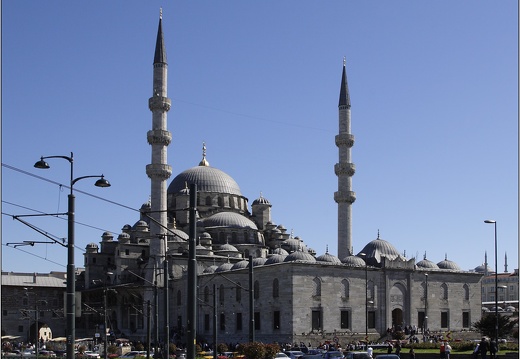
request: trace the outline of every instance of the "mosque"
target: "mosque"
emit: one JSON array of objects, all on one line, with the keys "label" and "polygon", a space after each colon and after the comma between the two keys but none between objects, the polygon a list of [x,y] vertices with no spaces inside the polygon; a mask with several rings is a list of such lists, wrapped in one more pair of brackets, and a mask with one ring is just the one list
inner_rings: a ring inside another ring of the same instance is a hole
[{"label": "mosque", "polygon": [[[91,243],[87,246],[84,261],[85,271],[78,276],[77,289],[81,291],[82,314],[77,320],[77,336],[93,336],[93,330],[103,320],[97,314],[84,316],[86,307],[93,307],[104,300],[107,304],[107,324],[114,337],[145,341],[149,335],[163,343],[167,334],[170,341],[181,343],[186,340],[188,300],[188,274],[190,238],[195,232],[197,281],[196,328],[197,340],[212,343],[216,335],[221,343],[256,341],[285,343],[336,341],[345,344],[355,339],[376,341],[385,336],[389,328],[409,326],[445,333],[468,330],[481,317],[482,303],[481,284],[483,273],[463,270],[448,258],[436,263],[426,258],[407,258],[389,242],[379,237],[363,245],[358,243],[359,253],[352,253],[352,211],[356,196],[351,184],[356,168],[350,156],[355,140],[351,130],[351,105],[345,62],[341,74],[338,109],[339,133],[334,137],[339,155],[334,170],[339,182],[333,197],[338,206],[338,254],[316,252],[274,220],[274,204],[261,195],[250,203],[230,174],[211,166],[204,144],[200,163],[180,173],[167,185],[173,170],[167,161],[167,148],[173,138],[167,127],[167,115],[172,102],[167,96],[167,62],[161,15],[158,28],[153,68],[153,87],[149,105],[152,116],[152,128],[147,134],[153,162],[145,167],[151,182],[150,200],[141,207],[140,217],[134,225],[126,224],[117,236],[105,231],[99,244]],[[190,187],[196,184],[196,211],[190,211]]]}]

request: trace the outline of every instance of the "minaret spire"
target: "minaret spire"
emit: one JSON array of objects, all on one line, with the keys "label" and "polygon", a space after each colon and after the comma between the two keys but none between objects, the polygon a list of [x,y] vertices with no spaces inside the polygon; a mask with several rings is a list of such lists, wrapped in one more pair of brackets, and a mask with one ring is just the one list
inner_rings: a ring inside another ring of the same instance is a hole
[{"label": "minaret spire", "polygon": [[505,256],[504,260],[505,260],[504,264],[505,262],[504,267],[504,273],[507,273],[508,271],[507,266],[508,268],[507,259],[507,252],[506,251]]},{"label": "minaret spire", "polygon": [[334,169],[335,173],[338,178],[338,191],[334,193],[334,199],[338,206],[338,257],[341,259],[353,254],[349,251],[352,247],[352,205],[356,199],[355,192],[352,191],[352,177],[355,172],[355,166],[351,161],[351,149],[354,144],[354,137],[351,133],[351,105],[346,72],[346,60],[344,57],[343,64],[342,75],[338,108],[339,116],[339,133],[335,138],[335,143],[339,150],[339,160]]}]

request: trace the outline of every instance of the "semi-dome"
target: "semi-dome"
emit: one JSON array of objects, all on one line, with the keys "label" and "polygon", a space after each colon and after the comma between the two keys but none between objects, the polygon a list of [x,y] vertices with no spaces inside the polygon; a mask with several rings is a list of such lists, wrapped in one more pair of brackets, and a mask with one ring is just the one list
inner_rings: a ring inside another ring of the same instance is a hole
[{"label": "semi-dome", "polygon": [[302,251],[307,252],[307,249],[303,242],[298,239],[294,238],[289,238],[281,243],[281,247],[287,251],[289,253],[291,253],[297,251]]},{"label": "semi-dome", "polygon": [[253,258],[253,267],[260,266],[264,265],[267,260],[266,258],[260,257],[255,257],[257,258]]},{"label": "semi-dome", "polygon": [[189,235],[180,229],[174,228],[175,229],[170,229],[168,233],[168,242],[185,242],[189,240]]},{"label": "semi-dome", "polygon": [[226,243],[222,245],[217,249],[217,251],[221,252],[238,252],[238,249],[234,246],[228,243]]},{"label": "semi-dome", "polygon": [[284,260],[284,262],[299,261],[303,261],[312,263],[316,263],[316,259],[310,254],[299,250],[294,252],[287,256]]},{"label": "semi-dome", "polygon": [[287,256],[289,254],[274,254],[267,258],[267,259],[264,264],[265,265],[280,263],[284,262],[284,260]]},{"label": "semi-dome", "polygon": [[417,267],[431,269],[439,269],[438,265],[431,261],[425,258],[424,259],[416,263]]},{"label": "semi-dome", "polygon": [[234,212],[220,212],[208,217],[200,220],[200,225],[207,228],[215,227],[230,228],[249,228],[254,230],[258,230],[256,224],[246,217],[238,213]]},{"label": "semi-dome", "polygon": [[219,267],[216,265],[212,265],[204,269],[203,273],[206,274],[213,274],[216,270]]},{"label": "semi-dome", "polygon": [[198,192],[208,192],[232,194],[239,196],[243,196],[238,185],[233,178],[224,172],[216,168],[202,165],[200,166],[193,167],[184,171],[175,177],[168,187],[168,193],[176,194],[186,189],[186,184],[196,184]]},{"label": "semi-dome", "polygon": [[365,261],[361,258],[358,256],[353,255],[349,255],[341,260],[341,262],[348,266],[353,267],[365,267]]},{"label": "semi-dome", "polygon": [[461,269],[456,263],[452,261],[447,259],[447,256],[445,256],[445,259],[437,264],[437,265],[440,269],[453,270],[461,270]]},{"label": "semi-dome", "polygon": [[372,265],[376,266],[380,265],[382,256],[392,260],[397,259],[400,255],[399,253],[392,244],[380,238],[378,233],[378,238],[370,242],[358,253],[358,257],[363,252],[366,256],[368,265]]},{"label": "semi-dome", "polygon": [[278,247],[274,249],[273,248],[272,254],[284,255],[285,256],[289,254],[285,249]]}]

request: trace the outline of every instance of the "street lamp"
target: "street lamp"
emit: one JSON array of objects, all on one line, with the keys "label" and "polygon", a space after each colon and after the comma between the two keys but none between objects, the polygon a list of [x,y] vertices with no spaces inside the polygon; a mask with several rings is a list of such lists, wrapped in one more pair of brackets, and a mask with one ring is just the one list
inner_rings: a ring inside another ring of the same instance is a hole
[{"label": "street lamp", "polygon": [[495,262],[495,340],[497,344],[498,342],[498,276],[497,253],[497,224],[495,220],[484,220],[484,223],[490,224],[494,224],[494,240]]},{"label": "street lamp", "polygon": [[428,327],[427,326],[428,315],[427,311],[428,307],[428,273],[425,273],[425,314],[424,321],[423,326],[424,324],[423,332],[423,336],[424,336],[426,332]]},{"label": "street lamp", "polygon": [[67,293],[66,308],[67,324],[66,322],[67,332],[67,358],[74,358],[75,354],[74,343],[75,345],[75,273],[74,250],[74,224],[75,198],[73,192],[73,186],[78,181],[87,178],[99,178],[94,185],[98,187],[110,187],[110,183],[105,179],[103,175],[89,176],[84,176],[74,179],[73,171],[74,165],[72,151],[70,156],[51,156],[41,157],[40,161],[35,163],[33,167],[40,169],[50,169],[49,164],[43,160],[51,158],[59,158],[67,160],[70,165],[70,193],[68,196],[68,209],[67,213],[68,223],[68,242],[67,247],[68,251],[67,262],[67,274],[66,287]]},{"label": "street lamp", "polygon": [[367,267],[368,266],[367,259],[367,255],[364,253],[359,253],[359,255],[364,257],[365,263],[365,340],[367,348],[368,348],[368,287],[367,272],[368,274]]},{"label": "street lamp", "polygon": [[[104,356],[104,359],[107,359],[108,336],[107,331],[107,292],[106,277],[103,282],[104,288],[103,294],[104,296],[104,305],[103,303],[104,309],[104,348],[103,352]],[[110,272],[106,272],[106,276],[112,275],[114,273]]]}]

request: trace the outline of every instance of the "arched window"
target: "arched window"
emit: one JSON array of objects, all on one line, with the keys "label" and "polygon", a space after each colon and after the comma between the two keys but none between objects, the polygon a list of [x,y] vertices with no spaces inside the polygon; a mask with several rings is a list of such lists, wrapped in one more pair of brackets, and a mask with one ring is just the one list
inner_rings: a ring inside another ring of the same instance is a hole
[{"label": "arched window", "polygon": [[441,286],[441,298],[445,300],[449,299],[448,298],[448,287],[445,282]]},{"label": "arched window", "polygon": [[222,283],[219,288],[219,299],[221,304],[223,304],[225,300],[225,295],[224,286]]},{"label": "arched window", "polygon": [[241,301],[241,286],[239,281],[236,286],[236,301],[239,302]]},{"label": "arched window", "polygon": [[179,307],[182,303],[182,297],[181,292],[179,289],[177,292],[177,304]]},{"label": "arched window", "polygon": [[422,294],[421,299],[424,300],[426,296],[427,289],[426,286],[426,282],[422,282],[421,285],[422,290]]},{"label": "arched window", "polygon": [[204,302],[207,302],[205,303],[209,302],[209,289],[207,285],[204,289]]},{"label": "arched window", "polygon": [[260,282],[256,281],[254,283],[254,299],[259,299],[259,283]]},{"label": "arched window", "polygon": [[367,286],[367,298],[372,299],[373,301],[374,297],[374,282],[372,281],[368,281]]},{"label": "arched window", "polygon": [[279,282],[277,278],[276,277],[273,281],[273,298],[275,298],[279,297]]},{"label": "arched window", "polygon": [[470,298],[470,290],[468,285],[466,284],[463,285],[464,296],[464,300],[469,300]]},{"label": "arched window", "polygon": [[321,280],[317,277],[316,276],[313,280],[313,296],[321,296]]},{"label": "arched window", "polygon": [[218,197],[218,205],[219,207],[223,207],[223,201],[222,197]]},{"label": "arched window", "polygon": [[207,196],[205,200],[205,205],[207,206],[211,206],[212,204],[212,200],[210,196]]},{"label": "arched window", "polygon": [[238,233],[234,232],[232,234],[232,239],[233,243],[237,243],[237,234]]},{"label": "arched window", "polygon": [[344,298],[349,298],[349,281],[347,279],[343,279],[342,281],[343,289],[343,294]]},{"label": "arched window", "polygon": [[247,248],[244,252],[244,258],[248,259],[250,254],[248,249]]}]

